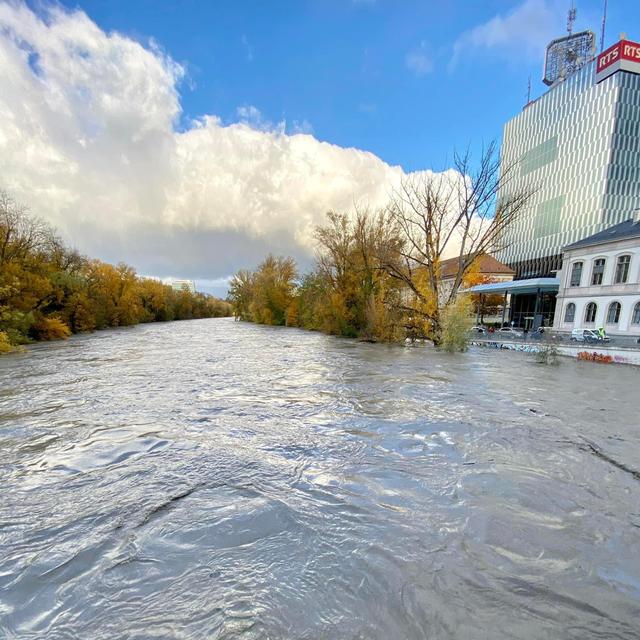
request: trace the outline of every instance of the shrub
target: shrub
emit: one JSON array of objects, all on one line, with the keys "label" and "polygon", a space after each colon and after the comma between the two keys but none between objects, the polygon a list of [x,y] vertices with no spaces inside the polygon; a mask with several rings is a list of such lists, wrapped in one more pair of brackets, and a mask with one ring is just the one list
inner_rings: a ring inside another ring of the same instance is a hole
[{"label": "shrub", "polygon": [[66,339],[71,335],[71,330],[65,323],[58,318],[54,317],[44,317],[37,321],[32,327],[31,332],[36,340],[44,341]]},{"label": "shrub", "polygon": [[451,303],[445,307],[442,316],[441,339],[440,344],[441,348],[449,352],[462,352],[467,350],[469,341],[469,333],[473,323],[473,319],[471,313],[471,302],[468,296],[460,295]]},{"label": "shrub", "polygon": [[539,350],[535,353],[536,361],[541,364],[554,365],[559,363],[558,357],[559,353],[558,349],[554,344],[547,345],[541,346]]},{"label": "shrub", "polygon": [[0,354],[9,353],[15,350],[15,347],[10,343],[8,335],[4,332],[0,330]]}]

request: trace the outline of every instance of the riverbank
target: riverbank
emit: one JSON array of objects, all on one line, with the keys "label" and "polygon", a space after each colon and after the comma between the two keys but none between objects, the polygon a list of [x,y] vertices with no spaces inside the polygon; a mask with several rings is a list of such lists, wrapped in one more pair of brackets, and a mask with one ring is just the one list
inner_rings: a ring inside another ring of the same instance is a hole
[{"label": "riverbank", "polygon": [[113,265],[81,255],[75,250],[65,246],[54,229],[39,219],[34,217],[0,190],[0,353],[7,353],[28,343],[64,339],[73,333],[80,333],[107,328],[155,322],[199,318],[230,316],[232,309],[228,302],[184,288],[176,289],[158,279],[139,276],[133,268],[123,263]]}]

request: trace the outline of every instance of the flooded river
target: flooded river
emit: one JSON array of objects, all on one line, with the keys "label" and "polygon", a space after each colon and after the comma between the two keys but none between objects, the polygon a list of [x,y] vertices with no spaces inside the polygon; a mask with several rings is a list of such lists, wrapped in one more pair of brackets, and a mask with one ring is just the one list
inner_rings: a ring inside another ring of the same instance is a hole
[{"label": "flooded river", "polygon": [[66,342],[32,346],[27,353],[0,357],[0,637],[10,639],[290,638],[295,639],[580,639],[640,638],[640,370],[564,360],[556,367],[544,367],[522,354],[478,350],[452,357],[427,348],[371,345],[290,329],[259,327],[224,319],[151,325],[74,337]]}]

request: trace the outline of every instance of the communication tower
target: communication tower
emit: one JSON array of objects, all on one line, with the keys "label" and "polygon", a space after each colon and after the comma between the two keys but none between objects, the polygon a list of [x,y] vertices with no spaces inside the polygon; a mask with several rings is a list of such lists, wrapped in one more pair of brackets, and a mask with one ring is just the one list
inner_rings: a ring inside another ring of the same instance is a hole
[{"label": "communication tower", "polygon": [[543,82],[549,86],[553,86],[578,70],[594,58],[596,51],[596,35],[591,31],[583,31],[574,34],[573,29],[576,18],[577,12],[572,1],[567,20],[567,29],[568,35],[554,40],[547,46],[545,60]]}]

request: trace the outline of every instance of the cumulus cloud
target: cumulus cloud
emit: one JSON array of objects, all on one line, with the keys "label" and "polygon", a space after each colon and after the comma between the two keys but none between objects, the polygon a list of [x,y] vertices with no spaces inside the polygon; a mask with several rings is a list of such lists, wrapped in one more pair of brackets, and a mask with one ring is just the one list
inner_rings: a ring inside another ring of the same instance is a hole
[{"label": "cumulus cloud", "polygon": [[84,252],[111,261],[124,260],[136,266],[140,272],[160,276],[171,275],[214,281],[260,260],[267,251],[287,252],[304,262],[313,254],[312,230],[330,208],[347,211],[357,201],[380,206],[403,173],[370,153],[317,141],[308,122],[295,123],[289,134],[284,123],[268,123],[256,107],[247,105],[238,108],[238,121],[227,125],[214,115],[203,115],[186,128],[176,129],[181,110],[178,88],[185,71],[156,44],[142,44],[117,33],[105,33],[81,11],[69,12],[53,5],[40,16],[23,4],[0,2],[0,186],[59,228],[67,240]]},{"label": "cumulus cloud", "polygon": [[490,50],[509,55],[515,52],[530,59],[539,59],[546,45],[550,40],[563,34],[567,8],[567,3],[560,0],[524,0],[507,13],[498,15],[462,34],[455,43],[452,65],[457,64],[471,50]]}]

